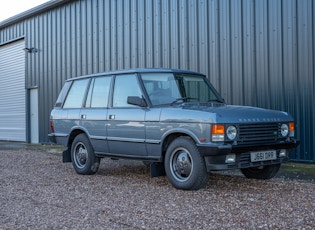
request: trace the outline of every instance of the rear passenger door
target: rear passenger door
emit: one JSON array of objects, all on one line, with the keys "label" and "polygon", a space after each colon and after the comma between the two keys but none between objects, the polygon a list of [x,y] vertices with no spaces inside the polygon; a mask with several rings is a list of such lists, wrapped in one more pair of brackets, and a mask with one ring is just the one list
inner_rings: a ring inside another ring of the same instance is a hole
[{"label": "rear passenger door", "polygon": [[136,74],[126,74],[124,75],[119,75],[115,77],[112,104],[108,111],[108,124],[107,128],[109,149],[111,153],[119,155],[125,155],[142,156],[146,155],[145,136],[145,126],[144,122],[146,109],[138,106],[128,104],[127,101],[128,96],[135,96],[142,97],[141,87],[139,86],[138,79]]},{"label": "rear passenger door", "polygon": [[55,122],[55,127],[59,127],[59,130],[55,130],[55,132],[61,135],[63,135],[68,136],[73,128],[73,127],[77,127],[80,121],[80,113],[88,87],[90,79],[81,79],[83,80],[79,80],[73,81],[73,82],[67,96],[63,105],[63,109],[56,115],[58,118]]},{"label": "rear passenger door", "polygon": [[108,153],[107,134],[106,126],[107,122],[108,105],[108,101],[112,77],[110,76],[104,76],[100,77],[96,77],[92,79],[89,88],[88,95],[87,93],[85,104],[81,110],[80,115],[80,125],[85,128],[89,136],[91,142],[96,153]]}]

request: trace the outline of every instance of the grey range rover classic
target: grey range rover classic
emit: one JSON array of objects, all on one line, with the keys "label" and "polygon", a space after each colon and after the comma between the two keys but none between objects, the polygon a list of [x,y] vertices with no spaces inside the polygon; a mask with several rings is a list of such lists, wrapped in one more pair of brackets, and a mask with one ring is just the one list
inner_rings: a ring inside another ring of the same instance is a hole
[{"label": "grey range rover classic", "polygon": [[63,162],[72,162],[75,171],[80,174],[93,174],[97,172],[102,157],[118,158],[126,158],[140,160],[150,165],[151,176],[166,175],[173,186],[179,189],[193,190],[201,188],[206,184],[209,172],[217,170],[239,169],[247,178],[264,179],[269,179],[275,176],[279,169],[281,163],[288,161],[291,150],[300,143],[294,138],[294,120],[288,113],[284,112],[253,107],[228,105],[203,74],[188,71],[169,69],[136,69],[102,73],[69,79],[64,84],[50,117],[50,141],[68,147],[63,153]]}]

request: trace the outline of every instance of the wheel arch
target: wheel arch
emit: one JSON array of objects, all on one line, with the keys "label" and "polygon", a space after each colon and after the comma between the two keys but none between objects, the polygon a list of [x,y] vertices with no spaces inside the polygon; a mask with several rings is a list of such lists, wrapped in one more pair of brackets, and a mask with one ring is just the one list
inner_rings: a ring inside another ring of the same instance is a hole
[{"label": "wheel arch", "polygon": [[89,136],[87,130],[83,129],[85,128],[79,127],[74,127],[71,131],[69,136],[68,139],[67,143],[67,147],[71,149],[71,146],[76,136],[83,133],[84,134],[89,138]]},{"label": "wheel arch", "polygon": [[164,134],[164,135],[162,138],[162,152],[163,162],[164,160],[165,154],[167,149],[171,142],[175,140],[176,138],[181,137],[186,137],[191,139],[197,144],[199,141],[196,135],[190,131],[184,130],[173,130]]},{"label": "wheel arch", "polygon": [[63,163],[72,162],[71,157],[71,147],[74,140],[77,135],[84,133],[82,134],[86,134],[88,138],[87,131],[81,128],[77,127],[76,127],[72,129],[68,137],[67,144],[67,148],[64,152],[63,150]]}]

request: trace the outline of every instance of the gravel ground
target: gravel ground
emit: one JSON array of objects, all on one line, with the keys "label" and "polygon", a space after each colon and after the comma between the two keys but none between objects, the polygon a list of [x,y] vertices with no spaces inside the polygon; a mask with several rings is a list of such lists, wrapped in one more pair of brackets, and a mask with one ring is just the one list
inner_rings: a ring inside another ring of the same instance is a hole
[{"label": "gravel ground", "polygon": [[60,155],[53,154],[43,151],[42,150],[0,150],[0,229],[315,229],[315,183],[311,181],[289,180],[282,178],[277,178],[267,181],[249,180],[238,174],[211,174],[206,188],[196,191],[184,191],[173,188],[166,177],[150,178],[149,171],[140,161],[113,161],[109,159],[103,159],[98,173],[89,177],[76,174],[71,164],[62,164]]}]

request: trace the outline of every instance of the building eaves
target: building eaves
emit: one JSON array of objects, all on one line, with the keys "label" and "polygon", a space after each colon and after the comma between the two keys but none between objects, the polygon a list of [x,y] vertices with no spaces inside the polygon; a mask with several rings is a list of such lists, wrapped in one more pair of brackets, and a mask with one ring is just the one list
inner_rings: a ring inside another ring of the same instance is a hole
[{"label": "building eaves", "polygon": [[72,0],[51,0],[47,2],[35,7],[23,12],[9,18],[0,22],[0,29],[1,29],[8,26],[34,16],[42,13],[52,9],[68,2]]}]

